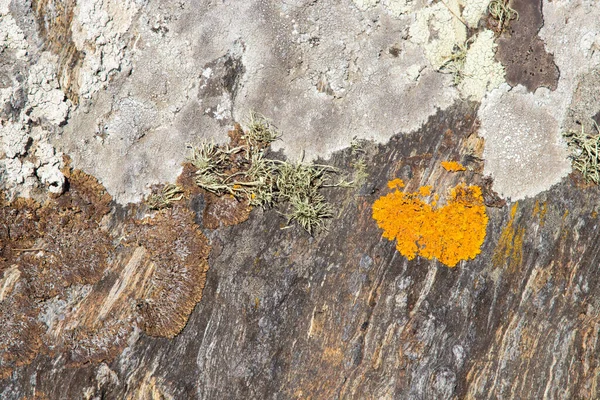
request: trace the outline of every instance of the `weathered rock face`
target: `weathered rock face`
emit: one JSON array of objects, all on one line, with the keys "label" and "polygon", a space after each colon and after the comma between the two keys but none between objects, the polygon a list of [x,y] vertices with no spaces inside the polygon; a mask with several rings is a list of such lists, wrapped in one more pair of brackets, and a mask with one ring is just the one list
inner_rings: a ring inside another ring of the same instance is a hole
[{"label": "weathered rock face", "polygon": [[[573,173],[560,134],[565,129],[594,129],[592,118],[598,119],[599,6],[587,1],[513,1],[520,17],[498,38],[485,25],[486,1],[454,0],[435,2],[394,0],[193,2],[141,0],[0,0],[0,81],[0,186],[7,196],[0,196],[0,398],[218,399],[243,398],[555,399],[600,398],[600,279],[597,272],[598,190]],[[272,117],[284,133],[275,158],[323,157],[346,177],[365,164],[368,176],[355,188],[329,188],[323,192],[336,209],[327,229],[312,236],[286,221],[276,209],[249,209],[247,202],[208,194],[194,185],[195,170],[183,162],[186,142],[204,139],[227,142],[227,130],[252,108]],[[489,221],[481,253],[451,269],[438,261],[402,256],[372,218],[373,202],[389,192],[388,180],[402,178],[409,193],[429,184],[443,204],[450,188],[462,183],[481,187]],[[177,180],[185,196],[171,208],[152,213],[139,201],[154,183]],[[457,86],[439,68],[463,44],[471,74]],[[467,170],[449,173],[440,162],[459,161]],[[75,169],[66,168],[61,152],[71,155]]]},{"label": "weathered rock face", "polygon": [[533,92],[540,87],[545,87],[552,90],[556,90],[559,76],[558,68],[554,63],[553,55],[546,52],[543,41],[539,38],[538,33],[543,25],[542,6],[542,1],[514,1],[511,5],[518,17],[510,21],[508,32],[504,32],[499,41],[497,57],[506,68],[506,80],[512,87],[522,83],[529,91]]},{"label": "weathered rock face", "polygon": [[[330,222],[329,230],[312,238],[299,228],[281,229],[284,221],[272,211],[254,210],[247,222],[206,232],[213,246],[204,294],[181,334],[170,340],[134,334],[122,354],[101,364],[92,363],[73,368],[59,355],[41,354],[3,381],[3,398],[18,398],[42,393],[49,398],[158,398],[357,398],[594,398],[598,396],[598,331],[600,327],[600,303],[594,294],[600,287],[596,269],[597,216],[593,206],[599,191],[568,178],[539,197],[504,206],[487,190],[489,225],[481,254],[474,261],[462,262],[455,269],[419,258],[409,262],[396,251],[395,244],[384,239],[371,216],[371,203],[386,191],[387,180],[400,176],[412,187],[430,183],[439,193],[460,181],[485,184],[481,176],[480,143],[472,104],[465,103],[433,117],[418,133],[393,138],[388,145],[365,145],[369,177],[360,189],[332,189],[327,196],[339,206],[339,215]],[[439,167],[439,160],[458,159],[468,168],[465,173],[450,173]],[[335,155],[333,164],[346,169],[358,158],[348,150]]]}]

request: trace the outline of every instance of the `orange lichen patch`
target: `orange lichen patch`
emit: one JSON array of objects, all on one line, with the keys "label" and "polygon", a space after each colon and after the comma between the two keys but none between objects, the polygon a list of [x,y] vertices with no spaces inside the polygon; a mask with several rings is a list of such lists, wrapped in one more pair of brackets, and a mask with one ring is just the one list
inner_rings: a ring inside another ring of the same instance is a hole
[{"label": "orange lichen patch", "polygon": [[481,190],[478,186],[469,186],[459,185],[451,190],[446,206],[436,208],[422,199],[424,193],[430,193],[430,189],[420,190],[415,193],[405,193],[397,190],[376,200],[373,206],[373,217],[377,222],[378,226],[384,230],[383,237],[397,241],[397,248],[399,252],[410,260],[419,255],[429,259],[435,258],[450,267],[454,267],[461,260],[473,259],[479,252],[485,238],[488,219],[482,197]]},{"label": "orange lichen patch", "polygon": [[183,329],[192,310],[201,299],[208,268],[207,260],[210,248],[206,239],[194,222],[194,213],[178,205],[171,209],[163,210],[152,217],[136,223],[130,242],[147,249],[147,264],[154,268],[149,280],[148,287],[140,301],[141,314],[144,320],[144,330],[152,336],[174,337]]},{"label": "orange lichen patch", "polygon": [[455,161],[442,161],[441,164],[442,166],[446,171],[453,172],[465,171],[466,169],[463,165]]},{"label": "orange lichen patch", "polygon": [[405,185],[403,181],[403,180],[396,178],[398,179],[396,179],[389,181],[387,185],[389,189],[399,189],[404,187]]},{"label": "orange lichen patch", "polygon": [[419,192],[420,196],[421,196],[425,197],[430,195],[431,193],[431,186],[424,186],[419,188]]},{"label": "orange lichen patch", "polygon": [[506,226],[503,230],[491,261],[495,267],[507,266],[510,271],[516,271],[518,266],[521,264],[523,256],[523,241],[525,230],[523,227],[517,227],[515,224],[515,219],[518,206],[518,202],[513,205],[511,209],[510,218]]}]

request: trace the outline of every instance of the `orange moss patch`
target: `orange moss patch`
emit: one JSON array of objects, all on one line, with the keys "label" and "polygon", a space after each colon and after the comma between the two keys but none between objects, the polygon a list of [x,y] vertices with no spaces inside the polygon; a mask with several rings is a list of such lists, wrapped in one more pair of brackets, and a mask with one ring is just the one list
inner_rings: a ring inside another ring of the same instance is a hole
[{"label": "orange moss patch", "polygon": [[[421,187],[417,193],[406,193],[396,190],[376,200],[373,206],[373,217],[384,231],[383,236],[388,239],[397,241],[397,250],[410,260],[419,255],[429,259],[435,258],[452,268],[461,260],[472,259],[478,254],[485,238],[488,220],[480,187],[459,185],[451,190],[446,206],[437,208],[421,199],[430,194],[431,187]],[[395,180],[387,184],[391,188],[400,188]]]},{"label": "orange moss patch", "polygon": [[463,165],[455,161],[442,161],[441,164],[442,166],[446,171],[453,172],[465,171],[466,169]]}]

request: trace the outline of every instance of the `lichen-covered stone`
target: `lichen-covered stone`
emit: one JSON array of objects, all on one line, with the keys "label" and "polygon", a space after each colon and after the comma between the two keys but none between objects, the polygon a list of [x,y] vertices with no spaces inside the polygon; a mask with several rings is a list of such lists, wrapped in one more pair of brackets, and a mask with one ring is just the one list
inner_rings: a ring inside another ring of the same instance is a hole
[{"label": "lichen-covered stone", "polygon": [[461,93],[465,98],[475,101],[481,100],[486,93],[496,88],[504,82],[504,69],[501,64],[495,61],[495,37],[493,32],[489,30],[485,30],[477,35],[467,51],[464,65],[461,71],[462,80],[458,86]]}]

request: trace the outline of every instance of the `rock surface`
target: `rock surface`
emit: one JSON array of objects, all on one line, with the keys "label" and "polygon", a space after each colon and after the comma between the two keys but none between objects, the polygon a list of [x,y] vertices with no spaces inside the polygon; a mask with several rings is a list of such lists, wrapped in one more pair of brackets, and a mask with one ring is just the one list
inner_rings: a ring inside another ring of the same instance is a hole
[{"label": "rock surface", "polygon": [[[0,253],[0,398],[49,398],[214,399],[255,398],[549,399],[600,398],[600,306],[597,249],[599,188],[586,183],[572,170],[561,132],[574,129],[592,131],[600,113],[600,99],[596,94],[600,61],[600,6],[590,1],[513,1],[520,18],[494,36],[485,1],[327,0],[196,2],[141,0],[0,0]],[[219,198],[196,187],[190,165],[182,167],[188,142],[238,140],[226,133],[252,109],[272,118],[283,134],[270,153],[274,158],[305,159],[336,166],[341,177],[354,175],[362,164],[367,176],[352,188],[329,188],[322,191],[336,211],[324,230],[311,235],[286,220],[277,209],[254,208],[227,196]],[[402,178],[409,193],[429,184],[442,200],[459,183],[481,186],[489,220],[481,254],[450,269],[437,260],[405,259],[372,219],[372,204],[388,191],[388,180]],[[170,209],[152,212],[141,202],[155,184],[177,181],[186,195]],[[458,79],[444,67],[463,47],[468,75]],[[441,161],[459,161],[467,170],[452,172],[442,168]]]}]

